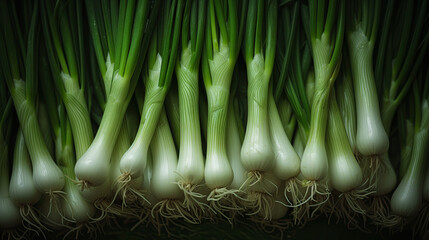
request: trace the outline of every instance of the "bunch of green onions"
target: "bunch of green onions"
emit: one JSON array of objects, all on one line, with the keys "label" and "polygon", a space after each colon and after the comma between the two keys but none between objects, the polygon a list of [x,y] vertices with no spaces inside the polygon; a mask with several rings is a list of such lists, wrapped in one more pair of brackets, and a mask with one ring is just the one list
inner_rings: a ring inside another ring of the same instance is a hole
[{"label": "bunch of green onions", "polygon": [[0,225],[4,237],[31,238],[59,232],[62,237],[75,236],[95,237],[111,224],[131,222],[133,229],[151,225],[172,235],[169,225],[227,221],[234,226],[238,221],[250,222],[265,229],[272,228],[284,231],[296,226],[300,227],[320,216],[334,217],[351,227],[369,231],[385,228],[399,229],[410,228],[418,237],[429,230],[429,71],[425,67],[429,54],[429,0],[408,3],[392,0],[361,1],[319,0],[298,1],[288,0],[144,0],[108,1],[58,0],[38,1],[20,0],[0,3]]}]

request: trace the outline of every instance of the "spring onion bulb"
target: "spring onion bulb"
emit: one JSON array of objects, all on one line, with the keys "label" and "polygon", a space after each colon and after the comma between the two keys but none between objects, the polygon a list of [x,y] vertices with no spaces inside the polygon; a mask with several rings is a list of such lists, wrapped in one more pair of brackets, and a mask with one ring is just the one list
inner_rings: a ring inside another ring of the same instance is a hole
[{"label": "spring onion bulb", "polygon": [[111,188],[111,184],[110,180],[102,184],[102,185],[95,187],[87,188],[83,188],[85,189],[80,188],[80,193],[84,198],[86,201],[94,203],[95,206],[98,206],[99,201],[105,198],[109,195]]},{"label": "spring onion bulb", "polygon": [[[93,204],[102,210],[106,207],[103,207],[104,203],[103,202],[108,198],[113,198],[116,192],[119,191],[114,184],[114,182],[120,175],[119,165],[119,161],[123,154],[128,148],[130,146],[130,142],[126,134],[126,130],[123,125],[121,128],[111,156],[110,162],[109,175],[108,179],[104,183],[100,185],[95,187],[87,188],[80,189],[80,194],[84,197],[86,201],[95,203]],[[124,139],[125,137],[128,144],[124,144]],[[121,146],[126,145],[123,147],[118,147],[119,144]],[[124,125],[124,122],[121,124]],[[122,151],[118,150],[121,149]]]},{"label": "spring onion bulb", "polygon": [[[119,140],[123,131],[122,127],[119,134],[118,139],[115,144],[110,161],[109,166],[109,178],[105,182],[98,186],[86,187],[80,187],[80,193],[86,201],[94,203],[95,207],[103,212],[105,211],[105,201],[111,193],[111,185],[113,181],[112,177],[120,175],[119,174],[115,175],[113,170],[119,170],[119,166],[112,166],[115,161],[114,159],[119,159],[116,155],[116,144],[123,142]],[[113,65],[108,64],[108,69],[113,69]],[[110,58],[111,57],[107,56],[108,62],[110,62]],[[109,74],[110,70],[108,70],[106,74]],[[123,152],[122,152],[120,158],[122,156]],[[73,129],[73,124],[72,127]]]},{"label": "spring onion bulb", "polygon": [[176,171],[177,163],[177,156],[174,143],[164,107],[161,112],[161,116],[152,139],[151,146],[152,157],[153,161],[152,174],[150,184],[151,191],[157,199],[182,199],[183,194],[175,183],[178,177],[174,172]]},{"label": "spring onion bulb", "polygon": [[[380,164],[378,172],[374,179],[369,178],[371,177],[372,176],[367,176],[369,179],[369,182],[376,182],[375,186],[374,187],[374,192],[371,194],[374,196],[381,196],[385,195],[389,193],[393,190],[395,189],[397,181],[397,177],[394,169],[387,154],[387,153],[380,155]],[[363,170],[365,173],[365,168],[364,170]]]},{"label": "spring onion bulb", "polygon": [[[391,200],[391,207],[393,213],[403,217],[410,217],[417,214],[422,205],[423,195],[423,191],[425,176],[427,165],[429,138],[429,108],[428,101],[425,99],[421,105],[421,110],[416,110],[416,117],[422,119],[416,119],[413,147],[410,161],[406,173],[393,193]],[[418,108],[421,104],[415,104]],[[417,113],[421,113],[420,117]]]},{"label": "spring onion bulb", "polygon": [[[0,215],[1,213],[0,222],[0,228],[4,230],[4,229],[8,229],[17,227],[21,225],[22,221],[22,217],[21,217],[19,208],[13,202],[10,197],[4,196],[2,195],[0,198]],[[5,185],[9,182],[5,181],[1,182],[3,183],[7,183]]]},{"label": "spring onion bulb", "polygon": [[[340,192],[339,198],[340,198],[338,213],[340,214],[344,214],[347,219],[351,218],[352,212],[363,214],[365,213],[364,207],[361,200],[366,198],[371,194],[372,186],[362,188],[362,186],[366,186],[367,181],[363,181],[363,172],[353,153],[337,102],[334,88],[331,92],[329,109],[330,108],[328,123],[327,138],[327,148],[329,163],[329,180],[332,188]],[[356,224],[351,219],[350,222]]]},{"label": "spring onion bulb", "polygon": [[269,109],[270,134],[273,145],[273,147],[275,158],[275,165],[273,171],[274,175],[285,182],[284,190],[282,191],[285,205],[291,206],[295,206],[302,200],[299,193],[298,188],[299,181],[297,177],[300,172],[300,158],[291,144],[283,128],[278,109],[277,109],[272,92],[270,90],[269,97],[269,101],[268,105]]},{"label": "spring onion bulb", "polygon": [[[96,209],[94,205],[86,201],[84,197],[80,193],[78,187],[72,180],[67,178],[64,190],[66,194],[63,200],[62,198],[62,204],[61,208],[63,209],[64,218],[67,220],[78,223],[87,223],[91,220],[95,213]],[[73,153],[69,152],[74,148],[68,146],[63,149],[63,154],[68,155],[63,157],[69,157],[74,158]],[[68,177],[73,176],[74,174],[73,168],[70,166],[63,170]]]},{"label": "spring onion bulb", "polygon": [[378,18],[381,2],[370,2],[368,8],[361,8],[365,14],[360,15],[354,14],[350,14],[351,19],[347,34],[347,39],[350,56],[350,64],[352,72],[356,102],[357,129],[356,140],[356,146],[359,152],[365,156],[375,156],[387,152],[389,145],[389,140],[381,119],[373,66],[373,52],[376,39],[376,35],[378,27]]},{"label": "spring onion bulb", "polygon": [[358,30],[348,35],[350,50],[351,61],[353,76],[356,101],[357,128],[356,141],[356,145],[359,152],[365,156],[378,155],[386,152],[389,146],[388,138],[380,117],[379,105],[377,97],[372,66],[372,52],[374,43],[369,41],[361,30]]},{"label": "spring onion bulb", "polygon": [[225,195],[234,194],[235,190],[227,189],[233,179],[233,172],[228,157],[226,147],[226,133],[230,88],[234,69],[239,52],[241,40],[241,35],[240,20],[240,7],[237,2],[233,1],[223,2],[210,0],[208,7],[208,14],[206,26],[205,43],[202,60],[203,79],[207,96],[208,106],[207,137],[207,149],[204,175],[205,185],[211,190],[206,200],[208,200],[216,212],[221,212],[225,209],[221,203]]},{"label": "spring onion bulb", "polygon": [[179,177],[177,183],[184,193],[185,199],[184,203],[185,207],[189,209],[194,208],[199,205],[199,197],[203,197],[203,195],[193,194],[194,188],[204,180],[204,157],[202,152],[201,131],[200,125],[199,106],[202,106],[199,102],[200,97],[199,90],[199,74],[198,70],[200,65],[201,57],[203,51],[204,35],[204,27],[206,26],[205,15],[207,7],[207,1],[196,0],[192,1],[188,1],[185,8],[182,30],[182,37],[181,56],[176,67],[176,73],[178,86],[179,100],[180,118],[179,122],[180,126],[180,134],[179,157],[177,165],[176,173]]},{"label": "spring onion bulb", "polygon": [[[149,66],[148,75],[144,76],[145,92],[144,103],[139,127],[134,140],[127,152],[125,152],[120,161],[121,177],[117,180],[125,189],[129,188],[128,184],[134,179],[138,178],[142,175],[147,163],[147,156],[150,142],[152,138],[159,119],[166,95],[171,82],[173,70],[176,64],[177,48],[179,40],[179,32],[181,28],[181,21],[185,3],[181,0],[174,2],[168,2],[161,14],[163,27],[158,28],[156,35],[152,40],[148,63]],[[169,52],[165,49],[171,49]]]},{"label": "spring onion bulb", "polygon": [[[81,225],[85,225],[89,226],[88,223],[95,213],[95,209],[94,205],[86,201],[79,192],[78,186],[76,184],[76,176],[74,171],[75,165],[75,151],[73,143],[72,127],[64,106],[60,100],[55,98],[54,95],[44,92],[43,100],[49,110],[49,118],[51,125],[50,133],[51,131],[54,136],[56,161],[58,165],[65,177],[65,184],[64,191],[57,197],[53,201],[62,217],[65,221],[77,223],[79,227],[71,230],[66,235],[75,230],[79,231]],[[42,71],[42,73],[46,73],[48,71]],[[42,68],[42,70],[47,70],[46,68]],[[47,81],[46,78],[41,81]]]},{"label": "spring onion bulb", "polygon": [[[67,193],[61,203],[61,207],[63,210],[64,217],[66,220],[80,224],[87,223],[91,220],[98,221],[102,219],[102,217],[96,218],[98,219],[93,219],[98,205],[92,203],[99,199],[102,194],[97,195],[99,196],[93,197],[96,195],[93,191],[100,191],[106,189],[102,189],[103,185],[94,188],[86,189],[86,191],[90,191],[91,197],[85,196],[71,179],[66,179],[66,182],[64,190]],[[74,174],[71,168],[66,170],[64,170],[69,177]],[[103,208],[99,210],[104,210]],[[92,200],[94,201],[87,201]]]},{"label": "spring onion bulb", "polygon": [[[310,130],[307,142],[301,160],[301,172],[306,181],[305,185],[312,189],[310,198],[313,198],[315,192],[319,192],[317,184],[318,181],[326,178],[328,174],[328,161],[325,146],[325,137],[328,114],[328,103],[330,91],[337,77],[341,60],[341,51],[343,39],[345,16],[345,5],[341,0],[339,5],[337,1],[329,1],[328,6],[329,11],[326,17],[326,22],[323,22],[326,7],[324,2],[310,1],[309,7],[310,11],[310,30],[315,76],[315,88],[311,108]],[[323,188],[319,191],[323,191],[327,188]],[[337,21],[333,20],[337,17]]]},{"label": "spring onion bulb", "polygon": [[332,89],[330,98],[327,137],[327,144],[329,164],[329,174],[330,182],[335,190],[343,193],[351,191],[361,185],[363,177],[362,171],[358,163],[355,158],[350,145],[337,103],[335,91]]},{"label": "spring onion bulb", "polygon": [[[38,22],[38,5],[36,2],[32,8],[32,12],[29,24],[27,29],[25,41],[22,39],[22,35],[13,30],[13,24],[18,20],[11,16],[16,16],[16,8],[2,3],[2,15],[5,21],[2,27],[2,37],[5,41],[7,48],[2,48],[2,53],[9,57],[9,64],[2,64],[4,76],[4,80],[6,83],[13,101],[20,125],[22,129],[29,154],[31,158],[33,169],[33,181],[38,191],[51,193],[62,189],[64,185],[64,176],[52,158],[44,141],[37,116],[37,99],[36,101],[37,91],[38,64],[37,57],[37,45],[39,38],[38,30],[37,26]],[[24,41],[28,45],[24,49]],[[8,9],[13,9],[13,11],[8,11]],[[21,79],[25,76],[25,80]]]},{"label": "spring onion bulb", "polygon": [[[264,173],[271,171],[275,164],[273,151],[271,142],[268,115],[268,98],[269,84],[274,63],[274,56],[276,43],[277,29],[277,1],[269,1],[267,8],[267,12],[266,21],[264,21],[264,5],[263,1],[250,1],[248,11],[248,16],[244,43],[245,51],[245,57],[248,80],[248,90],[247,94],[248,106],[248,113],[246,130],[241,152],[241,158],[243,166],[249,171],[249,181],[259,181]],[[266,39],[262,39],[264,27],[266,30]],[[262,43],[266,41],[265,57]]]},{"label": "spring onion bulb", "polygon": [[248,93],[248,120],[245,135],[241,152],[242,165],[249,171],[262,173],[272,170],[275,164],[274,159],[274,155],[271,142],[268,115],[268,88],[270,76],[265,74],[264,67],[264,60],[262,54],[257,54],[248,64],[248,80],[249,84]]},{"label": "spring onion bulb", "polygon": [[38,191],[45,192],[53,192],[62,190],[64,183],[64,178],[63,174],[52,158],[45,144],[38,122],[36,113],[31,103],[25,100],[25,82],[20,79],[14,79],[14,91],[12,95],[14,100],[15,105],[20,121],[25,140],[32,163],[33,171],[33,181]]},{"label": "spring onion bulb", "polygon": [[242,143],[240,139],[240,134],[238,124],[243,124],[237,121],[240,121],[234,110],[233,99],[231,99],[229,104],[228,113],[226,140],[227,155],[230,162],[233,173],[233,179],[231,183],[228,188],[232,190],[236,193],[225,196],[228,198],[224,200],[228,205],[228,210],[231,217],[226,218],[230,221],[238,212],[244,210],[243,204],[242,202],[246,200],[245,192],[241,190],[241,188],[245,182],[247,178],[247,171],[243,166],[241,160],[241,147]]},{"label": "spring onion bulb", "polygon": [[158,117],[160,113],[165,95],[163,87],[159,87],[158,84],[161,70],[162,58],[158,53],[155,63],[149,71],[149,75],[145,81],[145,97],[140,126],[134,141],[126,153],[122,157],[120,163],[120,167],[123,179],[130,178],[130,180],[141,176],[146,166],[147,154],[150,142],[158,120]]},{"label": "spring onion bulb", "polygon": [[7,229],[14,228],[20,226],[22,219],[20,212],[19,207],[15,205],[9,194],[10,189],[9,188],[9,177],[8,154],[7,144],[4,142],[2,129],[0,129],[0,229],[5,230],[3,229]]},{"label": "spring onion bulb", "polygon": [[[231,183],[233,177],[232,172],[226,152],[225,139],[226,141],[226,123],[228,107],[229,91],[230,82],[232,77],[232,68],[229,59],[227,46],[221,46],[220,52],[216,53],[213,60],[209,62],[211,71],[214,73],[212,77],[214,83],[210,86],[206,87],[208,102],[208,115],[207,138],[207,153],[205,167],[205,181],[208,187],[213,189],[225,187]],[[215,81],[222,81],[217,85]]]},{"label": "spring onion bulb", "polygon": [[27,149],[22,131],[19,128],[18,131],[14,151],[12,171],[9,188],[9,193],[11,200],[19,206],[21,216],[23,220],[29,223],[29,226],[33,227],[37,230],[41,230],[44,229],[43,223],[39,221],[38,217],[34,208],[34,206],[40,199],[42,195],[36,188],[33,181],[31,164],[29,155]]},{"label": "spring onion bulb", "polygon": [[[148,44],[148,37],[152,35],[153,21],[156,16],[158,11],[159,3],[154,4],[153,10],[150,14],[150,1],[134,1],[120,2],[119,12],[113,12],[119,9],[112,9],[101,6],[107,2],[85,1],[89,21],[91,22],[90,29],[98,63],[99,69],[104,78],[106,90],[107,102],[99,128],[95,137],[88,149],[77,162],[75,168],[76,177],[82,182],[83,187],[99,186],[108,181],[109,175],[109,165],[111,156],[126,110],[134,89],[137,77],[133,77],[134,72],[138,77],[140,68],[139,61],[143,62]],[[116,24],[104,25],[101,15],[110,15],[112,21]],[[107,41],[111,44],[103,45],[105,42],[100,33],[98,28],[110,33],[107,36]],[[112,31],[112,25],[115,25],[117,31]],[[95,13],[102,8],[103,14]],[[115,38],[117,45],[113,46],[113,38]],[[118,34],[113,37],[113,33]]]},{"label": "spring onion bulb", "polygon": [[[221,212],[222,207],[218,201],[222,200],[221,196],[228,193],[229,190],[227,188],[233,180],[233,172],[228,158],[226,146],[226,137],[229,91],[229,86],[225,87],[217,87],[213,86],[207,90],[208,102],[207,150],[204,175],[205,179],[205,184],[212,190],[208,197],[208,199],[211,203],[214,209]],[[227,77],[231,79],[231,75]]]},{"label": "spring onion bulb", "polygon": [[174,141],[166,115],[165,110],[163,109],[151,143],[151,149],[153,160],[152,178],[150,184],[151,185],[150,189],[154,196],[159,201],[152,207],[151,214],[155,219],[164,218],[168,221],[178,218],[182,218],[186,221],[192,223],[199,223],[201,220],[201,216],[197,215],[192,215],[198,212],[198,208],[189,210],[183,204],[184,194],[177,184],[179,176],[175,174],[177,166],[177,154],[175,148]]},{"label": "spring onion bulb", "polygon": [[178,182],[185,194],[192,192],[187,186],[194,186],[200,184],[204,178],[204,158],[202,152],[201,135],[198,104],[199,99],[198,95],[198,72],[192,71],[183,64],[187,64],[186,58],[190,58],[191,49],[187,48],[182,54],[182,58],[176,70],[178,81],[179,98],[180,118],[180,139],[179,156],[177,168],[177,174],[180,178]]},{"label": "spring onion bulb", "polygon": [[271,220],[271,208],[274,202],[274,197],[278,192],[281,181],[272,172],[275,162],[270,135],[270,129],[268,115],[268,105],[269,85],[274,63],[274,58],[276,46],[277,30],[277,1],[269,1],[265,11],[263,1],[250,1],[248,9],[246,29],[244,43],[244,56],[246,64],[248,82],[247,99],[248,109],[247,124],[244,138],[241,150],[241,160],[244,167],[248,172],[248,177],[245,183],[247,194],[247,200],[246,205],[249,209],[249,215],[262,215],[264,219]]},{"label": "spring onion bulb", "polygon": [[96,135],[89,148],[76,163],[75,168],[76,177],[81,181],[83,188],[87,188],[100,186],[109,179],[110,160],[112,153],[120,128],[126,108],[124,108],[124,99],[128,92],[128,83],[119,74],[115,74],[112,83],[112,91],[108,98],[106,107],[99,127]]},{"label": "spring onion bulb", "polygon": [[[112,202],[117,200],[121,202],[125,205],[133,200],[132,194],[129,194],[125,191],[128,191],[128,188],[122,188],[126,185],[122,185],[119,179],[121,178],[120,161],[125,152],[130,148],[131,144],[130,138],[129,138],[127,129],[127,125],[126,121],[124,121],[120,130],[112,155],[110,163],[111,164],[110,175],[110,190],[111,188],[110,196],[108,196],[112,198]],[[130,184],[136,184],[138,179],[143,177],[140,176],[131,180]],[[120,198],[118,200],[117,197],[119,194]]]},{"label": "spring onion bulb", "polygon": [[[109,198],[113,201],[121,202],[123,206],[128,206],[126,205],[132,203],[136,200],[141,200],[147,203],[147,199],[143,196],[143,185],[144,179],[143,175],[141,175],[131,179],[123,179],[123,177],[120,166],[121,161],[124,155],[130,148],[131,144],[131,140],[128,128],[132,128],[127,120],[129,117],[129,113],[127,112],[122,123],[118,137],[111,157],[110,163],[111,167],[110,172],[110,178],[109,182],[110,190],[110,194]],[[112,211],[116,214],[121,214],[120,212],[121,210],[118,211],[114,208],[107,207],[106,211]]]},{"label": "spring onion bulb", "polygon": [[411,157],[411,161],[406,174],[402,179],[400,183],[393,193],[391,201],[391,207],[393,213],[403,217],[410,217],[417,214],[422,205],[423,195],[424,174],[426,167],[425,168],[427,154],[425,154],[427,146],[429,142],[429,128],[415,133],[415,143],[413,146],[413,152]]},{"label": "spring onion bulb", "polygon": [[300,159],[293,148],[286,134],[280,119],[279,112],[278,112],[272,91],[269,91],[268,102],[268,114],[270,131],[271,141],[273,145],[275,163],[274,164],[273,172],[276,177],[282,180],[287,180],[298,175],[300,171]]},{"label": "spring onion bulb", "polygon": [[42,194],[37,190],[33,182],[32,173],[32,169],[31,165],[30,158],[27,151],[24,138],[21,130],[19,129],[17,134],[17,138],[15,146],[13,161],[12,173],[10,181],[10,186],[9,193],[12,200],[20,205],[23,204],[33,204],[37,203],[40,199]]}]

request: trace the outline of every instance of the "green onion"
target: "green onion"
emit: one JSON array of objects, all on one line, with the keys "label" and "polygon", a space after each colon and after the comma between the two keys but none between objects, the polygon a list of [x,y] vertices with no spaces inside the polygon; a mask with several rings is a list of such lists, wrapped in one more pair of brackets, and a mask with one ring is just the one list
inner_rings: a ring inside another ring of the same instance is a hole
[{"label": "green onion", "polygon": [[429,151],[427,147],[429,144],[429,94],[418,87],[419,86],[428,86],[427,78],[420,78],[421,80],[427,82],[416,81],[413,85],[413,94],[415,110],[414,111],[414,138],[412,147],[412,151],[406,172],[399,184],[393,193],[391,201],[391,207],[393,213],[403,217],[410,217],[417,214],[420,209],[421,209],[423,197],[423,189]]},{"label": "green onion", "polygon": [[211,189],[211,191],[207,199],[211,202],[215,210],[219,212],[225,209],[218,202],[223,199],[223,195],[232,193],[227,188],[231,183],[233,179],[233,172],[228,159],[226,144],[226,135],[228,106],[231,83],[234,69],[239,53],[241,41],[245,10],[247,6],[247,1],[219,1],[209,0],[205,37],[205,44],[202,59],[202,74],[208,102],[207,139],[207,144],[206,159],[204,173],[205,185]]},{"label": "green onion", "polygon": [[[204,27],[206,27],[206,16],[207,8],[206,1],[194,0],[186,3],[181,36],[180,55],[180,59],[177,63],[176,68],[176,72],[178,89],[180,134],[179,153],[179,157],[177,165],[178,184],[185,195],[184,207],[195,209],[198,205],[199,199],[203,196],[193,193],[195,186],[201,183],[204,178],[204,159],[201,138],[201,134],[199,110],[199,69],[201,57],[203,51],[204,35]],[[201,221],[200,216],[194,216],[196,221]]]},{"label": "green onion", "polygon": [[[10,188],[10,181],[9,152],[10,148],[9,143],[11,136],[11,120],[12,120],[10,112],[11,112],[12,102],[10,99],[6,100],[6,92],[1,92],[2,101],[0,105],[0,111],[2,112],[0,120],[0,229],[12,229],[20,226],[23,220],[21,216],[19,207],[15,205],[15,204],[10,195],[10,192],[15,190]],[[1,81],[0,86],[3,90],[6,88],[3,81]],[[24,178],[26,176],[21,176]]]},{"label": "green onion", "polygon": [[174,68],[176,64],[177,50],[181,25],[181,20],[185,3],[181,0],[171,2],[167,1],[161,14],[161,27],[157,28],[151,43],[147,61],[148,65],[148,69],[143,78],[145,86],[145,98],[139,127],[135,138],[129,149],[125,152],[120,161],[121,176],[116,180],[126,192],[129,183],[141,176],[146,166],[148,149],[159,119],[164,101],[170,85]]},{"label": "green onion", "polygon": [[[108,2],[89,1],[85,1],[89,21],[91,22],[90,29],[93,42],[99,67],[100,73],[103,77],[105,84],[107,99],[106,107],[97,133],[89,148],[76,163],[75,170],[77,178],[81,180],[84,187],[99,186],[107,181],[109,173],[109,163],[111,156],[121,125],[128,103],[134,91],[134,87],[139,75],[134,72],[139,73],[141,67],[138,63],[143,61],[149,44],[149,40],[159,5],[159,1],[155,5],[153,11],[149,12],[150,8],[149,1],[127,1],[121,2],[119,8],[109,8],[104,5]],[[109,20],[109,16],[113,21],[105,21],[100,14],[99,9],[103,10],[101,13]],[[108,39],[107,47],[104,41],[106,38]]]},{"label": "green onion", "polygon": [[309,19],[311,48],[313,57],[315,76],[315,88],[311,108],[310,129],[307,142],[301,160],[301,173],[307,182],[305,185],[312,189],[310,196],[311,199],[316,191],[323,194],[328,190],[324,188],[318,190],[318,181],[325,179],[328,175],[328,160],[325,147],[325,136],[327,123],[329,112],[329,97],[330,91],[337,77],[341,62],[341,51],[343,42],[345,19],[345,7],[343,2],[334,1],[330,0],[326,5],[324,0],[319,2],[313,1],[309,1],[309,9],[310,15]]},{"label": "green onion", "polygon": [[[15,44],[16,41],[23,42],[22,36],[13,31],[13,24],[16,28],[18,24],[9,12],[10,7],[4,2],[1,3],[3,28],[0,34],[0,39],[8,45],[6,50],[4,45],[1,48],[2,55],[8,57],[2,58],[3,75],[13,100],[18,117],[26,142],[32,163],[33,171],[33,180],[36,187],[39,191],[51,193],[61,191],[64,185],[64,177],[61,171],[52,158],[45,143],[37,118],[37,113],[36,109],[37,103],[37,78],[38,72],[37,49],[37,45],[39,41],[38,16],[38,4],[35,3],[31,17],[31,24],[28,32],[27,47],[26,51]],[[12,14],[16,16],[16,12],[12,11]]]}]

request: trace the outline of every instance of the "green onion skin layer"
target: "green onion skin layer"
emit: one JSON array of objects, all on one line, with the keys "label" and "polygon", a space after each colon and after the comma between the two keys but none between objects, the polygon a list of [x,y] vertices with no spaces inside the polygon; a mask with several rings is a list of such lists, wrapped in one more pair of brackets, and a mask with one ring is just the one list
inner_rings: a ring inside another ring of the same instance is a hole
[{"label": "green onion skin layer", "polygon": [[165,88],[162,86],[158,86],[162,62],[162,57],[158,54],[155,64],[149,71],[149,75],[145,81],[146,88],[145,91],[145,99],[139,128],[135,138],[131,146],[128,150],[122,157],[120,161],[120,169],[123,174],[128,174],[133,178],[140,177],[146,167],[147,159],[147,154],[149,149],[149,145],[154,133],[162,108],[166,94]]},{"label": "green onion skin layer", "polygon": [[420,129],[416,130],[414,137],[414,143],[410,162],[406,173],[394,192],[391,199],[391,207],[393,212],[398,215],[404,217],[409,217],[417,214],[422,205],[423,195],[423,191],[425,176],[425,172],[427,167],[427,163],[429,140],[429,107],[426,100],[423,109],[422,124]]},{"label": "green onion skin layer", "polygon": [[109,176],[110,160],[112,153],[122,122],[126,109],[124,106],[125,100],[128,93],[128,87],[129,83],[116,73],[112,83],[112,90],[109,95],[105,110],[96,136],[88,149],[77,162],[75,166],[75,173],[77,178],[87,182],[89,186],[99,186],[108,180]]},{"label": "green onion skin layer", "polygon": [[221,43],[219,51],[213,52],[213,60],[209,60],[209,64],[212,81],[211,85],[206,87],[208,106],[207,142],[207,152],[204,173],[205,184],[212,189],[229,186],[233,178],[233,173],[228,158],[226,150],[226,127],[230,86],[234,67],[234,63],[230,57],[230,50],[228,46]]},{"label": "green onion skin layer", "polygon": [[246,170],[243,166],[241,162],[241,157],[240,153],[241,149],[241,144],[237,122],[232,102],[230,101],[228,114],[227,131],[227,137],[226,141],[227,145],[227,154],[230,161],[231,167],[233,171],[233,179],[229,187],[231,189],[240,189],[246,179]]},{"label": "green onion skin layer", "polygon": [[34,184],[33,179],[32,169],[29,155],[27,149],[22,131],[19,128],[17,135],[14,152],[13,161],[12,171],[9,190],[10,198],[15,202],[19,204],[33,204],[37,203],[40,199],[42,194],[37,190]]},{"label": "green onion skin layer", "polygon": [[176,68],[176,73],[178,81],[180,120],[180,142],[179,157],[177,169],[179,174],[183,177],[185,181],[194,184],[200,183],[204,178],[204,157],[202,152],[201,133],[199,111],[199,105],[198,72],[187,67],[191,56],[190,44],[183,52],[181,60]]},{"label": "green onion skin layer", "polygon": [[362,171],[356,160],[349,143],[346,132],[336,100],[335,94],[332,90],[330,100],[330,110],[328,120],[327,140],[327,144],[329,163],[329,177],[333,188],[340,192],[347,192],[358,187],[362,183],[363,175]]},{"label": "green onion skin layer", "polygon": [[183,197],[183,193],[176,183],[178,179],[178,175],[175,173],[177,165],[177,155],[172,134],[170,128],[165,111],[164,109],[161,113],[160,119],[151,142],[151,149],[153,160],[152,178],[150,184],[151,191],[157,199],[163,200],[164,199],[179,199]]},{"label": "green onion skin layer", "polygon": [[389,145],[389,140],[381,119],[374,76],[372,55],[374,44],[367,38],[362,29],[357,28],[357,30],[348,34],[348,38],[350,54],[350,60],[353,78],[356,101],[357,131],[356,138],[356,146],[359,152],[365,156],[378,155],[387,152]]},{"label": "green onion skin layer", "polygon": [[391,192],[391,191],[395,189],[397,181],[397,177],[394,169],[386,152],[380,156],[380,169],[377,174],[377,178],[374,190],[373,196],[383,196]]},{"label": "green onion skin layer", "polygon": [[10,197],[5,197],[1,196],[0,199],[0,228],[3,229],[7,229],[17,227],[21,225],[22,221],[22,220],[19,209],[14,203],[11,199]]},{"label": "green onion skin layer", "polygon": [[0,136],[0,229],[7,229],[17,227],[21,225],[22,220],[19,209],[13,202],[9,195],[9,171],[7,161],[8,163],[8,152],[7,145],[3,141],[3,136]]},{"label": "green onion skin layer", "polygon": [[52,158],[47,148],[42,135],[35,110],[31,103],[25,99],[25,81],[14,79],[15,88],[12,97],[14,101],[21,127],[24,134],[25,140],[32,163],[33,171],[33,181],[38,191],[47,192],[61,190],[64,185],[64,178],[63,174]]},{"label": "green onion skin layer", "polygon": [[322,34],[320,39],[314,39],[312,44],[313,46],[313,53],[315,73],[315,88],[313,98],[311,102],[311,109],[310,130],[308,139],[301,160],[301,174],[308,180],[320,180],[325,178],[328,173],[328,162],[325,144],[325,139],[329,102],[329,96],[331,88],[336,78],[338,66],[331,66],[329,65],[331,49],[332,48],[327,34]]},{"label": "green onion skin layer", "polygon": [[300,159],[291,144],[287,136],[282,124],[276,105],[272,91],[270,91],[269,94],[268,110],[269,116],[269,122],[271,141],[273,145],[275,163],[273,170],[274,175],[278,178],[282,180],[286,180],[290,178],[294,177],[298,175],[300,171]]},{"label": "green onion skin layer", "polygon": [[241,157],[243,166],[249,171],[256,171],[267,172],[272,170],[275,164],[274,157],[270,135],[268,115],[268,99],[269,77],[264,70],[264,58],[262,54],[256,54],[252,60],[247,64],[248,84],[248,117],[245,135],[241,151]]}]

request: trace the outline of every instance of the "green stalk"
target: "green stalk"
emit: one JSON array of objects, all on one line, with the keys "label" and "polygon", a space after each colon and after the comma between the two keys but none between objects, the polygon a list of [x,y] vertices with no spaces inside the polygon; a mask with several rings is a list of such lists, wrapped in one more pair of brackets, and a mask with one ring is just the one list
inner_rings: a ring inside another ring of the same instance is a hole
[{"label": "green stalk", "polygon": [[[74,5],[69,7],[65,6],[58,7],[70,9],[71,13],[76,15],[61,14],[59,17],[60,26],[55,25],[57,20],[53,18],[55,14],[49,2],[44,3],[42,8],[42,19],[44,36],[46,40],[46,47],[48,51],[48,56],[55,85],[62,98],[68,113],[72,127],[75,142],[76,154],[77,158],[81,157],[89,147],[93,139],[93,133],[90,116],[85,97],[85,87],[84,70],[85,65],[82,47],[83,29],[81,16],[77,15],[81,9],[81,2],[77,1]],[[78,28],[71,29],[69,20],[78,21]],[[52,47],[52,42],[63,42],[63,45],[59,44],[55,44],[55,51]],[[71,11],[76,6],[76,12]],[[78,39],[73,39],[72,36],[77,36]]]},{"label": "green stalk", "polygon": [[357,154],[358,152],[356,146],[356,108],[355,110],[356,104],[354,94],[353,84],[350,67],[348,62],[346,58],[343,60],[345,61],[342,65],[342,71],[341,78],[337,81],[335,86],[338,106],[347,135],[349,143],[353,153]]},{"label": "green stalk", "polygon": [[166,101],[165,106],[169,123],[170,125],[174,140],[176,147],[179,148],[180,144],[180,112],[179,99],[177,91],[177,87],[174,88],[176,89],[170,89],[166,97]]},{"label": "green stalk", "polygon": [[[376,75],[380,79],[376,79],[380,88],[384,90],[381,97],[381,115],[385,129],[389,132],[398,106],[402,103],[416,77],[417,74],[423,63],[425,54],[428,48],[429,33],[424,31],[427,25],[428,1],[424,1],[402,5],[402,2],[396,3],[389,1],[388,6],[389,7],[383,24],[383,30],[379,46],[387,46],[391,45],[391,49],[385,49],[385,47],[380,47],[377,53]],[[398,16],[392,24],[392,15]],[[395,12],[395,6],[400,12]],[[390,28],[390,26],[398,26],[394,28]],[[380,63],[383,59],[384,63]]]}]

